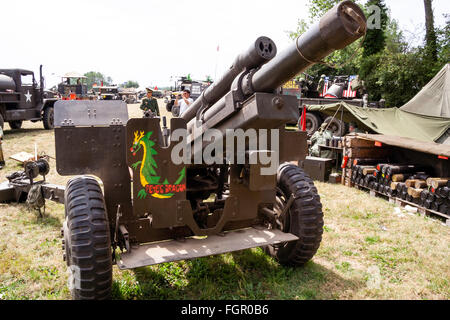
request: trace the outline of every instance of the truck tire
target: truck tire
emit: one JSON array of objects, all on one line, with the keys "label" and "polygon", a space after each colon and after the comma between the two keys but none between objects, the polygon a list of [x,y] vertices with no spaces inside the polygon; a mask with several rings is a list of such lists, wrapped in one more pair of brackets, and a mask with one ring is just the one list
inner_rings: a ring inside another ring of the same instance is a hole
[{"label": "truck tire", "polygon": [[[277,214],[276,219],[281,223],[281,227],[277,225],[276,228],[280,229],[284,232],[288,232],[298,236],[298,240],[265,247],[265,250],[281,264],[291,266],[301,266],[310,260],[316,253],[321,243],[323,230],[323,218],[322,205],[316,188],[313,182],[305,172],[296,165],[285,163],[280,166],[277,175],[277,202],[274,209]],[[295,197],[290,208],[286,213],[285,217],[279,217],[291,196],[292,193]]]},{"label": "truck tire", "polygon": [[9,125],[11,128],[12,129],[20,129],[22,125],[23,121],[19,120],[15,120],[17,121],[9,121]]},{"label": "truck tire", "polygon": [[65,205],[65,219],[63,228],[65,257],[69,272],[69,286],[73,299],[90,300],[101,300],[110,298],[112,283],[112,251],[111,246],[109,224],[102,191],[98,183],[93,177],[79,176],[68,181],[66,188],[64,201]]},{"label": "truck tire", "polygon": [[45,108],[43,114],[43,124],[45,129],[50,130],[54,128],[54,108],[53,106],[49,106]]},{"label": "truck tire", "polygon": [[[308,134],[312,134],[319,129],[320,126],[322,122],[321,118],[317,115],[313,113],[306,113],[306,132],[307,130]],[[298,127],[300,131],[302,128],[301,121],[301,117],[300,117],[298,123]]]},{"label": "truck tire", "polygon": [[331,116],[329,117],[327,117],[324,121],[324,123],[330,123],[328,127],[331,132],[332,132],[334,136],[343,136],[346,134],[347,128],[345,122],[342,121],[336,118],[334,118]]}]

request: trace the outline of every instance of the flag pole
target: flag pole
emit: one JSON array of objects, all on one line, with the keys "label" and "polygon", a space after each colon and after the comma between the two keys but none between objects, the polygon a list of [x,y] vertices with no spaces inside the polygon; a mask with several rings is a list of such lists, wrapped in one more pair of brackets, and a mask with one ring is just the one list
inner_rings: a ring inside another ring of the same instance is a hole
[{"label": "flag pole", "polygon": [[215,70],[214,75],[214,81],[218,80],[217,79],[216,76],[217,78],[217,69],[218,61],[219,49],[219,45],[217,45],[216,56]]}]

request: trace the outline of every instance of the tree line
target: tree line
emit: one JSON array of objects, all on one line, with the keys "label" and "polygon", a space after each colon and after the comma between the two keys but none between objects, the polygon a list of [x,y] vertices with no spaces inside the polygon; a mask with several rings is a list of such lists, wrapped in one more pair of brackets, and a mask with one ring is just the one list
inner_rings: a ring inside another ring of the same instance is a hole
[{"label": "tree line", "polygon": [[[106,76],[100,72],[92,71],[87,72],[83,75],[87,78],[86,82],[89,91],[94,85],[98,86],[102,85],[107,86],[113,85],[113,80],[110,76]],[[139,84],[137,81],[129,80],[119,85],[124,88],[139,88]]]}]

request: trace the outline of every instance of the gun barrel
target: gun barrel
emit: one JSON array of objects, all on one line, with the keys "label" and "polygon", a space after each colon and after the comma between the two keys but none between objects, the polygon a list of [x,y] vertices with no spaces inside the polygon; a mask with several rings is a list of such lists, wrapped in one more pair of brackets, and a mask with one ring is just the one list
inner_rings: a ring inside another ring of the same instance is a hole
[{"label": "gun barrel", "polygon": [[312,28],[296,39],[294,43],[255,73],[252,80],[252,86],[255,92],[272,92],[277,88],[282,85],[308,67],[320,61],[335,50],[344,48],[365,34],[366,28],[366,19],[362,10],[354,3],[350,1],[343,1],[335,6],[322,17],[319,23],[315,24]]},{"label": "gun barrel", "polygon": [[224,73],[220,79],[216,81],[204,91],[200,97],[181,115],[182,118],[188,121],[194,117],[200,108],[206,104],[211,106],[215,103],[230,90],[231,85],[236,76],[244,70],[258,67],[275,57],[277,51],[275,43],[269,37],[258,37],[246,51],[237,56],[231,67]]},{"label": "gun barrel", "polygon": [[[263,92],[272,93],[279,87],[307,68],[321,60],[335,50],[344,48],[364,35],[366,31],[366,18],[359,6],[351,1],[343,1],[336,5],[325,14],[318,23],[299,37],[287,48],[254,73],[252,77],[244,82],[243,92]],[[225,98],[223,97],[205,112],[203,118],[205,122],[220,111],[225,105]],[[193,119],[188,124],[189,131],[193,128]]]}]

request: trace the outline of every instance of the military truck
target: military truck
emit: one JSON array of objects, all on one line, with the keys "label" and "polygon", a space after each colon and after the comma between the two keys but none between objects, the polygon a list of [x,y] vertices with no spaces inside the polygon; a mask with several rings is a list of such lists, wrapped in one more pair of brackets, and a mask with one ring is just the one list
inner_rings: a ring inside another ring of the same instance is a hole
[{"label": "military truck", "polygon": [[98,100],[120,100],[122,99],[119,93],[119,87],[117,86],[99,86],[98,89]]},{"label": "military truck", "polygon": [[[306,106],[306,131],[311,135],[320,127],[323,122],[330,123],[329,127],[335,136],[342,136],[346,134],[348,130],[348,124],[340,120],[338,116],[334,117],[325,115],[315,111],[309,111],[307,106],[316,105],[322,105],[338,103],[342,101],[354,106],[376,108],[384,108],[383,100],[379,101],[368,101],[368,97],[362,82],[358,75],[348,75],[328,76],[322,75],[318,81],[307,73],[303,73],[302,75],[285,83],[280,89],[283,94],[297,96],[300,110]],[[295,124],[301,127],[300,120]],[[319,87],[319,81],[323,84]]]},{"label": "military truck", "polygon": [[92,97],[89,97],[87,87],[87,77],[82,75],[75,72],[70,72],[63,75],[61,82],[57,85],[58,94],[62,100],[81,100],[92,99]]},{"label": "military truck", "polygon": [[138,93],[137,93],[135,88],[119,88],[118,92],[120,99],[124,101],[128,104],[132,104],[136,103],[138,99],[137,98]]},{"label": "military truck", "polygon": [[173,108],[175,100],[177,95],[181,95],[183,90],[189,90],[191,94],[190,97],[195,101],[201,94],[205,89],[211,85],[212,82],[191,80],[189,77],[180,77],[175,83],[174,87],[170,89],[172,92],[170,96],[165,97],[166,109],[168,112],[172,112],[173,116],[179,116],[179,108],[177,107]]},{"label": "military truck", "polygon": [[21,69],[0,69],[0,126],[4,128],[4,122],[8,122],[12,130],[21,128],[23,121],[29,120],[33,122],[42,121],[45,129],[53,129],[54,107],[54,103],[59,99],[50,92],[44,91],[44,78],[42,74],[42,64],[40,67],[40,74],[37,82],[33,71]]}]

